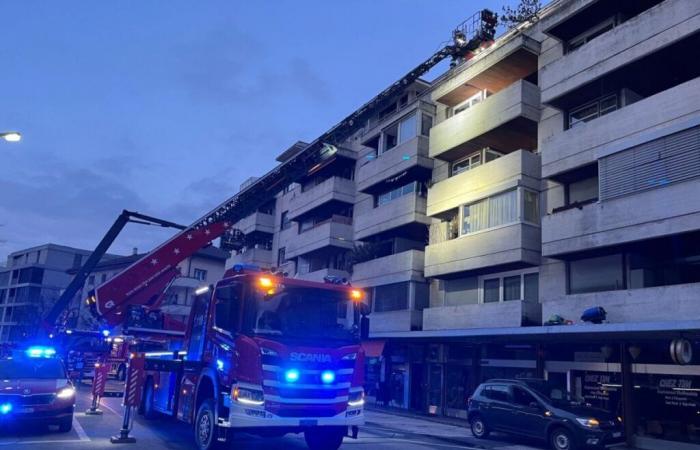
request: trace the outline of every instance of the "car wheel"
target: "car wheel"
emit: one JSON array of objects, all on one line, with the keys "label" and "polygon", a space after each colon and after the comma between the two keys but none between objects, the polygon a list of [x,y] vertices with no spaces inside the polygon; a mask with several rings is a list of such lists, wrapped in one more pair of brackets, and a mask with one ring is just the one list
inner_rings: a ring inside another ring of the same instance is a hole
[{"label": "car wheel", "polygon": [[550,445],[553,450],[575,450],[576,448],[572,435],[569,431],[564,428],[556,428],[550,435]]},{"label": "car wheel", "polygon": [[226,444],[217,440],[217,429],[213,399],[206,399],[199,407],[196,418],[194,428],[195,441],[199,450],[212,450],[221,448]]},{"label": "car wheel", "polygon": [[470,420],[470,425],[472,433],[475,437],[480,439],[487,438],[490,433],[490,431],[481,417],[477,415]]},{"label": "car wheel", "polygon": [[305,440],[309,449],[312,450],[338,450],[342,444],[346,431],[345,427],[319,427],[307,430],[304,434]]},{"label": "car wheel", "polygon": [[72,429],[72,423],[73,419],[72,415],[68,417],[61,420],[58,424],[58,431],[62,433],[66,433],[71,431]]},{"label": "car wheel", "polygon": [[142,408],[143,417],[148,420],[156,419],[158,413],[154,410],[153,406],[154,386],[153,381],[150,377],[145,384],[142,402]]}]

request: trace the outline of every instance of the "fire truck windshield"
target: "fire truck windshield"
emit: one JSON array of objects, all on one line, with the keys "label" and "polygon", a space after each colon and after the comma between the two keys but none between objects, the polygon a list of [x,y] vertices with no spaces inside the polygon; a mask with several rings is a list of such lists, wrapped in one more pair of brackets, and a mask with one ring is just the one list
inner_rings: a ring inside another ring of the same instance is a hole
[{"label": "fire truck windshield", "polygon": [[357,339],[354,325],[352,303],[348,298],[340,292],[325,290],[288,287],[279,293],[267,296],[260,294],[246,311],[246,328],[254,333],[272,338],[278,337],[321,340],[325,339],[350,341]]}]

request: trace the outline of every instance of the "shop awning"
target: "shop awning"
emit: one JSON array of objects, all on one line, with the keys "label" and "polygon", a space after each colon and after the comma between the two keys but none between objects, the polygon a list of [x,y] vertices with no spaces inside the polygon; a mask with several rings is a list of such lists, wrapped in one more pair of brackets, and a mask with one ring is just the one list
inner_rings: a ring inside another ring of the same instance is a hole
[{"label": "shop awning", "polygon": [[371,341],[363,341],[362,346],[365,352],[365,357],[379,357],[382,355],[385,344],[385,340],[373,340]]}]

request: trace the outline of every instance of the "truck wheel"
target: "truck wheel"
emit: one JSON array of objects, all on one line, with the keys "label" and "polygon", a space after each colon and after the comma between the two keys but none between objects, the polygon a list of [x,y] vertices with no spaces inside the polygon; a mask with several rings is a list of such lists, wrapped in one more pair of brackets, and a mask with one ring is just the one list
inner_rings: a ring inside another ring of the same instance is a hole
[{"label": "truck wheel", "polygon": [[346,431],[346,427],[320,427],[307,430],[304,434],[305,440],[310,450],[337,450],[342,444]]},{"label": "truck wheel", "polygon": [[224,443],[217,440],[217,429],[215,416],[214,401],[211,399],[205,399],[198,409],[194,427],[194,435],[197,446],[200,450],[211,450],[223,448]]},{"label": "truck wheel", "polygon": [[144,418],[148,420],[156,419],[158,413],[153,409],[154,386],[152,378],[149,378],[146,383],[143,394],[141,410]]},{"label": "truck wheel", "polygon": [[68,417],[61,420],[58,424],[58,431],[62,433],[66,433],[71,431],[72,429],[72,423],[73,419],[72,415]]}]

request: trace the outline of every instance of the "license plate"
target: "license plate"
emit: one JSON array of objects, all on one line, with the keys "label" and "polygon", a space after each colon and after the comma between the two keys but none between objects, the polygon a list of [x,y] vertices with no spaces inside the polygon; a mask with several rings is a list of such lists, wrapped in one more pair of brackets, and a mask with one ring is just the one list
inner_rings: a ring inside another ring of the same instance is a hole
[{"label": "license plate", "polygon": [[316,420],[300,420],[300,426],[316,426],[318,425],[318,421]]},{"label": "license plate", "polygon": [[23,408],[18,408],[17,411],[19,413],[32,413],[34,412],[34,408],[28,407],[21,407]]},{"label": "license plate", "polygon": [[612,435],[613,438],[618,438],[622,436],[622,433],[620,432],[613,432]]}]

